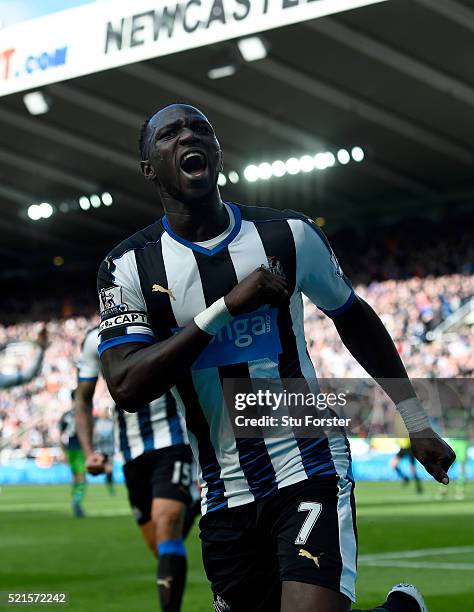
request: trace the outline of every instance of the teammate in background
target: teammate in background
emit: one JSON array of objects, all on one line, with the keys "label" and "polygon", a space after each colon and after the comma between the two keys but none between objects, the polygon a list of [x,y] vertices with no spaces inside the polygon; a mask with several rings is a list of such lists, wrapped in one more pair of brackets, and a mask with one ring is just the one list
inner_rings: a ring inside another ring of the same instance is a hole
[{"label": "teammate in background", "polygon": [[[192,454],[188,443],[182,418],[177,413],[175,400],[169,392],[148,404],[142,403],[137,414],[128,414],[115,405],[116,430],[118,437],[118,446],[123,456],[125,480],[131,506],[146,543],[157,559],[157,583],[160,606],[164,612],[176,612],[180,610],[185,586],[187,566],[184,539],[192,526],[197,510],[192,494]],[[100,362],[97,349],[98,329],[94,328],[87,333],[83,344],[79,367],[79,381],[76,395],[75,408],[78,435],[85,453],[87,470],[91,474],[99,474],[105,470],[106,461],[103,453],[94,451],[93,439],[92,401],[100,369]]]},{"label": "teammate in background", "polygon": [[[81,519],[85,514],[82,507],[82,503],[85,495],[86,481],[85,457],[80,444],[76,431],[74,411],[72,409],[65,412],[62,416],[59,423],[60,433],[60,444],[71,470],[73,478],[72,491],[72,508],[74,516]],[[71,394],[73,402],[75,395],[74,390]]]},{"label": "teammate in background", "polygon": [[416,469],[416,459],[413,453],[411,446],[410,438],[399,438],[399,450],[392,459],[391,464],[392,468],[402,480],[405,485],[408,485],[410,481],[410,477],[406,475],[400,467],[401,460],[406,457],[410,463],[410,468],[411,478],[415,484],[416,492],[420,495],[423,491],[422,485]]},{"label": "teammate in background", "polygon": [[93,424],[93,438],[94,446],[97,452],[103,456],[103,467],[106,481],[106,485],[111,495],[115,494],[113,478],[113,461],[115,449],[114,428],[114,421],[108,416],[106,410],[99,413]]},{"label": "teammate in background", "polygon": [[[309,219],[296,212],[243,206],[221,201],[217,183],[223,156],[212,126],[202,113],[189,105],[175,104],[160,110],[144,123],[139,141],[143,175],[154,185],[167,215],[124,241],[108,255],[99,268],[98,287],[101,305],[100,352],[104,374],[111,394],[121,406],[132,412],[172,388],[182,414],[186,416],[188,435],[201,471],[203,517],[200,523],[204,565],[213,590],[215,611],[250,612],[345,612],[355,598],[356,542],[352,470],[348,443],[344,437],[297,438],[290,426],[283,437],[236,438],[223,399],[224,379],[283,378],[316,378],[304,339],[302,293],[333,319],[344,344],[394,401],[409,430],[414,454],[434,477],[446,485],[449,481],[446,471],[455,458],[450,448],[432,431],[397,352],[382,322],[368,305],[354,293],[325,237]],[[396,585],[380,610],[426,611],[422,597],[412,585]]]},{"label": "teammate in background", "polygon": [[44,355],[47,345],[47,334],[46,327],[43,327],[39,333],[36,342],[37,345],[40,349],[35,359],[25,371],[13,374],[6,374],[0,373],[0,389],[4,389],[28,383],[29,382],[38,375],[41,369]]}]

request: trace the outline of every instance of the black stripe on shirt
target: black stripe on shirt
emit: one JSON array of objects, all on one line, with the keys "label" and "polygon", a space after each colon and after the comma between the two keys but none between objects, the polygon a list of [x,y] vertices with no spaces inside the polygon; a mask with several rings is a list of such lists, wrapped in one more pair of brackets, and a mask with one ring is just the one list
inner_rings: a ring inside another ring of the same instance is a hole
[{"label": "black stripe on shirt", "polygon": [[143,248],[135,250],[135,255],[140,282],[141,287],[147,308],[150,323],[154,332],[156,340],[161,341],[166,339],[172,335],[172,330],[177,327],[170,300],[170,296],[166,293],[152,290],[153,285],[159,285],[168,290],[168,281],[164,262],[162,246],[162,241],[160,241],[150,244]]},{"label": "black stripe on shirt", "polygon": [[[275,257],[281,264],[287,281],[289,294],[294,292],[296,280],[296,249],[292,232],[286,221],[277,220],[277,221],[256,222],[255,225],[263,245],[267,257]],[[279,372],[281,378],[303,378],[295,335],[293,330],[289,298],[278,308],[278,326],[282,348],[282,352],[279,357]]]},{"label": "black stripe on shirt", "polygon": [[[262,433],[261,438],[236,438],[236,447],[238,451],[239,461],[243,472],[249,484],[249,488],[257,500],[274,492],[277,488],[275,471],[265,444]],[[212,256],[194,252],[201,279],[206,306],[210,306],[215,301],[230,291],[238,282],[235,269],[227,247]],[[218,367],[222,387],[224,379],[250,379],[248,362]]]}]

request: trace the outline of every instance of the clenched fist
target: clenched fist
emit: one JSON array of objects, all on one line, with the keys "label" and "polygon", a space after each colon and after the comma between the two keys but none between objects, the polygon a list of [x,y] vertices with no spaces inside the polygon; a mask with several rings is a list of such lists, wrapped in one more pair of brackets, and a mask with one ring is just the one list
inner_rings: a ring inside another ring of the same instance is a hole
[{"label": "clenched fist", "polygon": [[427,429],[410,435],[412,451],[417,460],[422,464],[430,475],[439,482],[446,485],[450,482],[447,473],[450,467],[457,457],[449,445],[445,442],[431,429]]},{"label": "clenched fist", "polygon": [[92,452],[86,456],[86,469],[88,473],[92,475],[97,475],[105,472],[105,459],[103,454],[98,452]]},{"label": "clenched fist", "polygon": [[266,304],[277,306],[283,302],[288,298],[288,293],[286,280],[282,276],[274,274],[267,269],[262,265],[235,286],[225,297],[225,303],[231,315],[236,316],[244,313],[251,312]]}]

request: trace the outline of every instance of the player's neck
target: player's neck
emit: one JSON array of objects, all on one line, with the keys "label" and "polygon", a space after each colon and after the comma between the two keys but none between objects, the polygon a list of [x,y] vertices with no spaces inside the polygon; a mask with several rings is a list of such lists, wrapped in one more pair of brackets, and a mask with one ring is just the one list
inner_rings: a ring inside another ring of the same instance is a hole
[{"label": "player's neck", "polygon": [[229,216],[217,189],[208,200],[197,202],[183,202],[170,197],[163,199],[163,204],[165,211],[167,220],[173,232],[185,239],[192,242],[199,242],[211,239],[225,231],[229,224]]}]

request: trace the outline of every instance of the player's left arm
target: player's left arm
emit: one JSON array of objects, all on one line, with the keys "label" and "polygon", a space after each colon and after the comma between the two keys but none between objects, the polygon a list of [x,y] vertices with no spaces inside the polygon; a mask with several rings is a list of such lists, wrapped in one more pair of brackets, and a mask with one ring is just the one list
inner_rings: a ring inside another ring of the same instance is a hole
[{"label": "player's left arm", "polygon": [[340,337],[353,356],[380,385],[396,405],[409,430],[412,449],[415,456],[436,480],[445,484],[449,484],[448,470],[455,459],[455,455],[451,448],[432,429],[427,416],[418,400],[403,363],[389,334],[379,317],[365,301],[357,296],[349,309],[333,320]]},{"label": "player's left arm", "polygon": [[379,384],[395,404],[407,427],[415,456],[435,479],[444,484],[449,482],[447,471],[455,459],[455,455],[451,448],[432,430],[428,418],[417,397],[398,352],[386,328],[376,313],[363,299],[356,295],[349,281],[344,275],[326,238],[320,229],[305,220],[300,243],[297,239],[297,276],[300,289],[312,300],[315,305],[331,317],[344,344],[354,357]]}]

